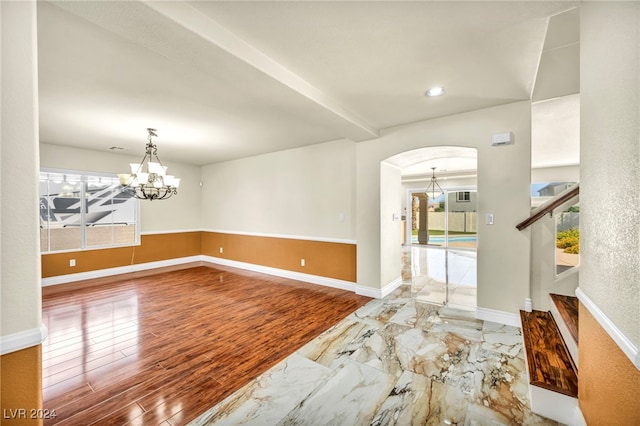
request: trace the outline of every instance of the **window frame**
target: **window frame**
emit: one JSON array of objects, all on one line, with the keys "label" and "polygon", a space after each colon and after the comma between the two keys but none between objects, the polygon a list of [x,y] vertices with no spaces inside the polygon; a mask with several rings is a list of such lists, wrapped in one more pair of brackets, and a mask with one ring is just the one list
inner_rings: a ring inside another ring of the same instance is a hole
[{"label": "window frame", "polygon": [[[456,191],[456,202],[458,203],[462,203],[471,202],[471,197],[470,195],[471,191]],[[463,197],[460,196],[463,195]]]},{"label": "window frame", "polygon": [[[579,245],[580,237],[580,211],[574,212],[569,211],[573,207],[580,207],[580,201],[571,204],[567,207],[563,208],[560,212],[554,213],[553,217],[554,225],[554,269],[555,279],[557,280],[564,276],[575,272],[579,270],[581,259],[580,253],[577,254],[577,263],[573,265],[559,265],[560,260],[559,259],[560,254],[559,250],[563,250],[557,247],[558,239],[558,233],[567,231],[571,229],[577,229],[578,235],[577,237]],[[574,218],[569,220],[569,222],[577,222],[576,226],[567,227],[565,230],[561,231],[558,229],[561,224],[564,225],[565,214],[578,214]],[[564,266],[561,271],[559,269],[560,266]]]},{"label": "window frame", "polygon": [[[78,247],[55,250],[51,250],[51,233],[48,234],[46,247],[40,243],[40,254],[44,255],[47,254],[84,251],[106,249],[122,247],[131,247],[140,245],[141,228],[140,219],[140,202],[137,198],[133,197],[134,209],[133,217],[134,231],[134,237],[133,241],[118,243],[112,240],[110,244],[88,245],[86,229],[89,224],[87,224],[87,212],[86,196],[88,187],[90,180],[103,178],[110,179],[112,185],[118,183],[118,176],[114,173],[110,173],[80,170],[64,169],[41,167],[39,171],[39,185],[42,181],[42,174],[49,174],[79,176],[81,185],[79,198],[80,202],[80,222],[78,226],[80,230],[80,243]],[[39,208],[41,208],[41,200],[43,196],[39,188]],[[111,224],[104,224],[99,226],[108,226],[112,228],[117,224],[112,222]],[[40,211],[39,214],[40,222],[42,225],[43,221]],[[47,182],[53,179],[49,176],[47,176]],[[50,231],[50,226],[46,228]]]}]

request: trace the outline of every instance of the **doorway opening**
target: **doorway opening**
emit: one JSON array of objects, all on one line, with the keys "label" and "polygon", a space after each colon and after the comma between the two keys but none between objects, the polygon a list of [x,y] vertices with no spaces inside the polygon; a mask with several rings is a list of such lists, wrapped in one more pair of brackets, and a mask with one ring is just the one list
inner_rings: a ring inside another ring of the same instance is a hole
[{"label": "doorway opening", "polygon": [[430,198],[428,194],[421,190],[409,190],[407,202],[411,207],[408,211],[410,219],[405,222],[407,239],[410,244],[426,245],[435,247],[469,249],[473,250],[477,249],[478,229],[477,190],[473,187],[461,189],[444,189],[442,194],[435,198]]},{"label": "doorway opening", "polygon": [[[398,154],[385,160],[381,166],[381,249],[382,269],[390,279],[396,273],[392,264],[399,247],[397,234],[401,234],[402,283],[411,286],[411,293],[416,302],[444,305],[474,311],[476,307],[477,293],[478,201],[477,178],[477,152],[475,148],[448,146],[423,148]],[[394,214],[401,202],[401,215]],[[436,190],[431,184],[437,180]]]}]

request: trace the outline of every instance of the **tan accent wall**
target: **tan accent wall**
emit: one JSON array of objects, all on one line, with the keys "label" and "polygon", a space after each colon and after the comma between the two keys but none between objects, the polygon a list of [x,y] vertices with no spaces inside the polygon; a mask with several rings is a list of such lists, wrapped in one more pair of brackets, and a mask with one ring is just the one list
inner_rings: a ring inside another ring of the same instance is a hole
[{"label": "tan accent wall", "polygon": [[631,362],[586,308],[580,302],[579,311],[579,405],[588,425],[640,425],[640,406],[637,399],[640,394],[640,372]]},{"label": "tan accent wall", "polygon": [[[142,235],[140,246],[138,246],[56,253],[42,255],[42,278],[85,272],[144,263],[198,255],[201,255],[201,232],[192,232]],[[72,259],[76,259],[76,267],[70,267],[68,263]]]},{"label": "tan accent wall", "polygon": [[[42,255],[42,278],[111,268],[191,256],[204,255],[337,279],[352,282],[356,282],[356,244],[301,240],[284,238],[264,237],[198,231],[181,233],[141,235],[141,246],[47,254]],[[72,259],[76,259],[76,267],[70,267],[68,263]],[[304,268],[300,263],[301,258],[306,260]],[[224,253],[219,253],[221,246]]]},{"label": "tan accent wall", "polygon": [[[352,244],[254,236],[208,232],[203,232],[202,239],[202,254],[210,256],[298,272],[352,282],[356,282],[356,245]],[[301,266],[301,259],[305,259],[305,266]],[[224,253],[219,253],[222,246]]]},{"label": "tan accent wall", "polygon": [[0,403],[2,416],[0,422],[4,425],[34,425],[43,424],[43,417],[47,414],[52,414],[42,410],[42,360],[41,345],[32,347],[0,356]]}]

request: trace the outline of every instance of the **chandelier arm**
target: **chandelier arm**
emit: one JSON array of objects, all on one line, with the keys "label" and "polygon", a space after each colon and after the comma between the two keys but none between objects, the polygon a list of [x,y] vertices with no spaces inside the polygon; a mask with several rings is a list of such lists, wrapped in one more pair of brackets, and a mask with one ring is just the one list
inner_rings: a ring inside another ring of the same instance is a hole
[{"label": "chandelier arm", "polygon": [[[163,165],[157,154],[154,153],[154,155],[158,163],[162,166],[163,166]],[[157,149],[156,150],[157,152]]]},{"label": "chandelier arm", "polygon": [[[123,187],[122,191],[138,199],[146,199],[151,201],[157,199],[167,199],[177,194],[177,187],[166,183],[165,174],[167,169],[162,163],[157,154],[157,145],[153,143],[153,137],[157,137],[156,130],[148,127],[148,142],[145,147],[145,153],[135,173],[130,173],[126,183],[122,183]],[[147,176],[146,181],[139,181],[139,174],[143,174]],[[131,176],[136,176],[137,186],[133,186]],[[146,162],[147,168],[147,172],[143,171]],[[179,178],[171,177],[177,180],[171,182],[179,182]],[[163,168],[158,171],[157,166]],[[156,163],[151,168],[151,163]],[[122,176],[120,181],[123,182]]]},{"label": "chandelier arm", "polygon": [[[142,172],[143,166],[145,162],[145,161],[149,156],[148,149],[147,151],[146,149],[145,154],[139,164],[139,166],[137,170],[138,172]],[[150,158],[149,159],[150,161]]]}]

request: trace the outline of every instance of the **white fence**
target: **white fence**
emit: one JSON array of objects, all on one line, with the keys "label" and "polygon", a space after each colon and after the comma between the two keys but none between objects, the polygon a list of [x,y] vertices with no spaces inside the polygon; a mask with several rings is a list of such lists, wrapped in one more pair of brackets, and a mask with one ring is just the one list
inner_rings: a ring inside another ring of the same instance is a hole
[{"label": "white fence", "polygon": [[[462,232],[468,232],[473,233],[477,232],[477,212],[452,212],[448,214],[448,227],[449,231]],[[428,216],[428,229],[432,230],[445,231],[445,212],[430,212]]]}]

